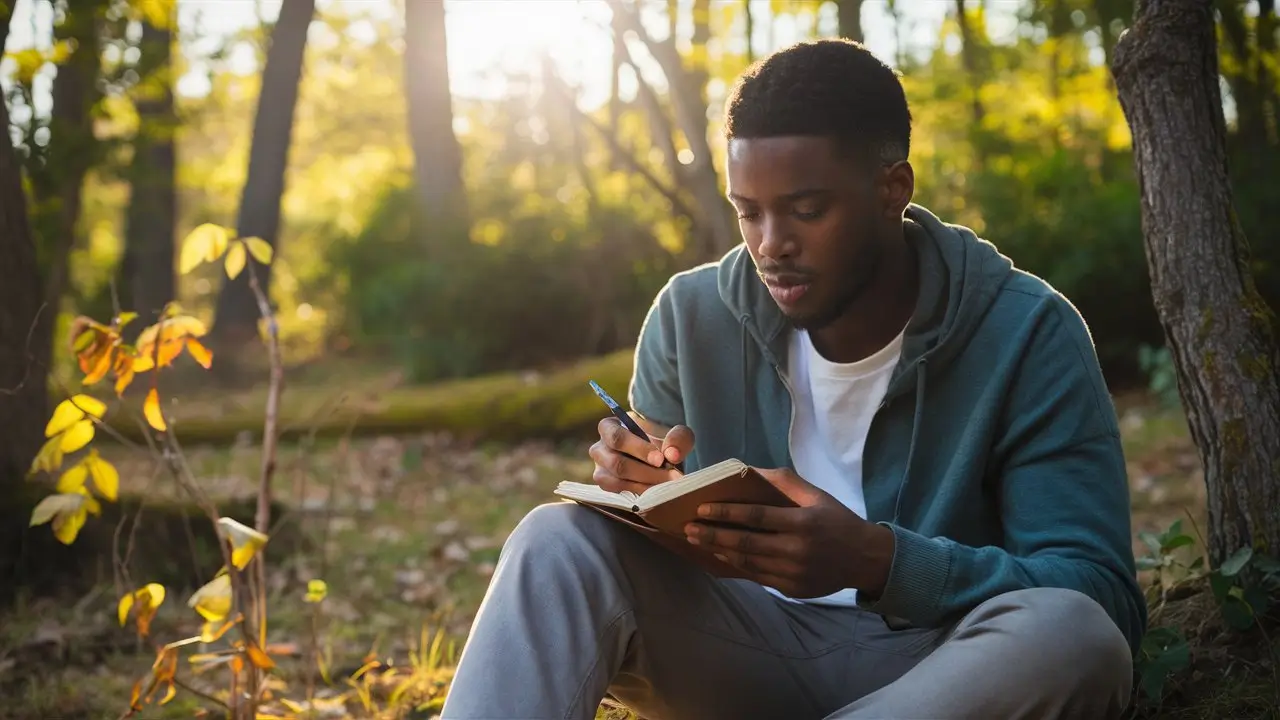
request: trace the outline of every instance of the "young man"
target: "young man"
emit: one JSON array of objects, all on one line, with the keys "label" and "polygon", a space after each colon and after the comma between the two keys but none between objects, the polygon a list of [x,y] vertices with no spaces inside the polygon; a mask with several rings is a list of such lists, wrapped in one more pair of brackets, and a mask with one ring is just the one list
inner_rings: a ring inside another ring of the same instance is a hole
[{"label": "young man", "polygon": [[602,487],[639,489],[671,478],[662,456],[693,469],[733,456],[757,467],[800,507],[704,506],[705,518],[731,520],[752,529],[726,530],[691,522],[687,535],[749,573],[750,580],[717,580],[621,524],[571,504],[549,504],[530,513],[509,537],[461,659],[443,718],[590,718],[606,693],[648,718],[1116,718],[1131,691],[1132,659],[1147,621],[1130,548],[1128,489],[1116,418],[1086,327],[1070,302],[1039,279],[1018,270],[989,243],[911,203],[914,180],[908,157],[910,118],[902,87],[893,71],[855,43],[827,40],[796,45],[767,58],[740,78],[727,103],[728,187],[745,243],[714,263],[679,274],[658,294],[639,338],[630,402],[656,440],[648,445],[606,418],[591,452]]}]

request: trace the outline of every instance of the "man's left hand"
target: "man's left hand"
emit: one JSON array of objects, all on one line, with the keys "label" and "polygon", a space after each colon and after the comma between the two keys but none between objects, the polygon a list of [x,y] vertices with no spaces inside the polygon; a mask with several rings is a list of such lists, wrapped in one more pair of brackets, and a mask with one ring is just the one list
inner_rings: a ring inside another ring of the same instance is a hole
[{"label": "man's left hand", "polygon": [[[730,503],[710,503],[699,506],[699,520],[685,525],[688,542],[707,548],[749,575],[753,580],[795,598],[819,597],[852,587],[867,597],[879,597],[889,574],[894,548],[892,530],[866,521],[829,494],[812,485],[789,469],[756,469],[761,475],[799,506],[792,508]],[[749,529],[730,529],[707,524],[700,520],[735,523]]]}]

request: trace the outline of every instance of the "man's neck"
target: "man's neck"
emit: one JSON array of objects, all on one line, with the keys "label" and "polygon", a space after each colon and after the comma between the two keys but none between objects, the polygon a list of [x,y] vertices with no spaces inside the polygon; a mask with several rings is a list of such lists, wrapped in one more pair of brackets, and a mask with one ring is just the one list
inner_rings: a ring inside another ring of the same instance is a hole
[{"label": "man's neck", "polygon": [[914,312],[918,293],[918,268],[914,250],[901,235],[889,243],[879,269],[870,285],[841,317],[821,329],[809,333],[815,349],[830,362],[845,363],[855,362],[873,354],[887,345],[902,331]]}]

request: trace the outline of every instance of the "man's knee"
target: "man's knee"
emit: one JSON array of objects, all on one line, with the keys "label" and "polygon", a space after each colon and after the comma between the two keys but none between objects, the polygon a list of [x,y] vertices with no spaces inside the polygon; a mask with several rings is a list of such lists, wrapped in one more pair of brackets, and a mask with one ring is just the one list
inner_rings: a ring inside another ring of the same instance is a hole
[{"label": "man's knee", "polygon": [[596,512],[573,503],[555,502],[537,506],[525,515],[512,531],[505,542],[502,551],[503,556],[515,555],[535,560],[568,560],[572,563],[585,552],[596,553],[610,546],[608,520]]},{"label": "man's knee", "polygon": [[1058,588],[1037,588],[1013,592],[992,601],[992,611],[1000,615],[1010,610],[1008,631],[1018,638],[1020,651],[1026,658],[1058,668],[1069,692],[1098,693],[1112,692],[1127,698],[1132,684],[1132,656],[1127,640],[1099,603],[1081,592]]}]

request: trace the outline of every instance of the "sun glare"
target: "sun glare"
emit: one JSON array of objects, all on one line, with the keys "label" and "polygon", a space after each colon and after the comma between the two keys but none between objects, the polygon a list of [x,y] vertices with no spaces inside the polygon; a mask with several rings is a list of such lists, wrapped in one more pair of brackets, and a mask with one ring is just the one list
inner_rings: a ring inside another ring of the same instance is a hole
[{"label": "sun glare", "polygon": [[492,97],[503,94],[506,84],[502,75],[536,72],[541,54],[549,55],[564,79],[572,85],[582,87],[584,104],[595,104],[606,94],[612,47],[608,32],[609,10],[602,0],[450,0],[445,4],[451,83],[455,94],[465,97]]}]

